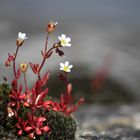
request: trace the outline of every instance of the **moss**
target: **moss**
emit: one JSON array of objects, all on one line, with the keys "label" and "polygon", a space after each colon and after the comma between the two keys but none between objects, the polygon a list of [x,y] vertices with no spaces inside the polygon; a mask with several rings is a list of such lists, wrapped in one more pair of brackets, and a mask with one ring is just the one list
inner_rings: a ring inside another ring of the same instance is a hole
[{"label": "moss", "polygon": [[48,140],[74,140],[75,138],[76,127],[77,127],[75,120],[70,116],[68,116],[61,112],[49,111],[46,113],[47,117],[48,123],[47,123],[50,128],[51,128],[51,132],[49,136],[48,134]]},{"label": "moss", "polygon": [[9,94],[10,88],[8,84],[4,83],[0,85],[0,110],[3,110],[1,111],[5,110],[5,106],[7,106],[7,103],[9,99]]}]

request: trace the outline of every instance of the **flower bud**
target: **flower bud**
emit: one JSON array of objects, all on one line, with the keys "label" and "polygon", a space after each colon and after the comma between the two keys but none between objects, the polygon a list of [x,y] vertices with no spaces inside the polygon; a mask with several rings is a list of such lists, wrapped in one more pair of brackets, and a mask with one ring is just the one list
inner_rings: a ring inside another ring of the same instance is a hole
[{"label": "flower bud", "polygon": [[5,66],[8,67],[10,66],[10,61],[8,60],[5,61]]},{"label": "flower bud", "polygon": [[22,72],[26,72],[28,67],[28,64],[26,63],[21,63],[20,65],[20,69]]},{"label": "flower bud", "polygon": [[26,41],[27,38],[26,33],[19,32],[18,35],[17,42],[16,40],[16,45],[19,47],[23,45],[25,39]]},{"label": "flower bud", "polygon": [[24,41],[24,40],[18,38],[16,41],[16,45],[19,47],[23,45]]},{"label": "flower bud", "polygon": [[56,48],[57,48],[61,47],[60,43],[54,43],[53,47]]},{"label": "flower bud", "polygon": [[50,33],[54,31],[56,26],[58,23],[56,22],[49,22],[47,28],[48,33]]}]

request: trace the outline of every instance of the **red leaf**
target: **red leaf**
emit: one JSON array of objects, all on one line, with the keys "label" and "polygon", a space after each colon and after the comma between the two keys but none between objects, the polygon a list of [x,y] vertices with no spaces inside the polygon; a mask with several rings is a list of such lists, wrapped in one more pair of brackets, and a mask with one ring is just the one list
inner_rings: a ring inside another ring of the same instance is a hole
[{"label": "red leaf", "polygon": [[77,104],[78,106],[82,104],[84,102],[84,98],[80,98],[80,99]]},{"label": "red leaf", "polygon": [[30,66],[32,70],[35,74],[38,74],[39,66],[39,64],[34,64],[30,63]]},{"label": "red leaf", "polygon": [[44,101],[43,105],[44,107],[48,107],[49,105],[54,106],[54,105],[53,101],[49,100],[45,101]]},{"label": "red leaf", "polygon": [[20,84],[19,91],[21,94],[22,90],[22,85]]},{"label": "red leaf", "polygon": [[41,49],[41,53],[44,58],[45,56],[45,51],[44,53]]},{"label": "red leaf", "polygon": [[51,52],[44,57],[48,58],[52,55],[53,51],[52,50]]},{"label": "red leaf", "polygon": [[19,130],[18,133],[18,135],[21,135],[22,134],[22,130]]},{"label": "red leaf", "polygon": [[34,133],[30,133],[29,136],[31,139],[34,139]]},{"label": "red leaf", "polygon": [[16,125],[17,128],[21,129],[21,127],[18,122]]},{"label": "red leaf", "polygon": [[47,119],[44,117],[39,117],[37,121],[38,123],[41,122],[45,121]]},{"label": "red leaf", "polygon": [[24,106],[29,107],[29,103],[28,102],[24,102]]},{"label": "red leaf", "polygon": [[71,95],[69,94],[71,94],[72,86],[73,85],[69,84],[67,86],[67,94]]},{"label": "red leaf", "polygon": [[47,132],[51,129],[47,126],[45,126],[41,128],[43,131]]},{"label": "red leaf", "polygon": [[36,82],[34,87],[36,94],[36,96],[41,92],[42,88],[42,84],[40,80],[36,80],[38,81]]},{"label": "red leaf", "polygon": [[36,130],[36,134],[39,135],[43,134],[42,133],[42,132],[38,127]]},{"label": "red leaf", "polygon": [[19,99],[25,99],[26,97],[26,95],[21,93],[21,95],[19,95]]},{"label": "red leaf", "polygon": [[47,88],[38,95],[39,97],[38,101],[42,101],[46,96],[48,93],[48,88]]},{"label": "red leaf", "polygon": [[28,126],[23,129],[27,132],[33,129],[32,127]]},{"label": "red leaf", "polygon": [[49,78],[49,72],[47,72],[44,76],[42,80],[41,79],[42,85],[43,87],[47,82]]}]

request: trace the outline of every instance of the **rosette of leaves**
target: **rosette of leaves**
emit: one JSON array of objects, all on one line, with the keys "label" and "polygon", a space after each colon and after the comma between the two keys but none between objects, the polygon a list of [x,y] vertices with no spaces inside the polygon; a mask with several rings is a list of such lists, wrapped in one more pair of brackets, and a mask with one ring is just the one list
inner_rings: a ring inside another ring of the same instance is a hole
[{"label": "rosette of leaves", "polygon": [[59,111],[55,111],[49,110],[51,111],[47,111],[46,113],[48,126],[51,128],[51,132],[48,136],[47,134],[48,140],[73,140],[75,139],[75,135],[77,126],[76,122],[70,115],[66,115],[63,113]]}]

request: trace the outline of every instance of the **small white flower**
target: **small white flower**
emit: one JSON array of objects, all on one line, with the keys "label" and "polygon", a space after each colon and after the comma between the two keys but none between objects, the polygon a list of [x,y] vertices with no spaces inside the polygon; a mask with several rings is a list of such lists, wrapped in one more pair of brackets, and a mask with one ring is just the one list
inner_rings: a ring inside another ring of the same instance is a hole
[{"label": "small white flower", "polygon": [[70,47],[71,45],[70,40],[71,42],[71,38],[70,37],[66,37],[66,35],[64,34],[60,35],[62,36],[58,36],[58,38],[61,44],[61,46],[66,47],[64,46]]},{"label": "small white flower", "polygon": [[27,39],[26,33],[19,32],[18,35],[18,39],[24,40]]},{"label": "small white flower", "polygon": [[14,113],[13,112],[9,112],[8,115],[8,117],[10,117],[14,116]]},{"label": "small white flower", "polygon": [[73,65],[69,65],[69,62],[67,61],[64,63],[60,63],[60,70],[67,72],[70,72],[72,67],[73,67]]}]

